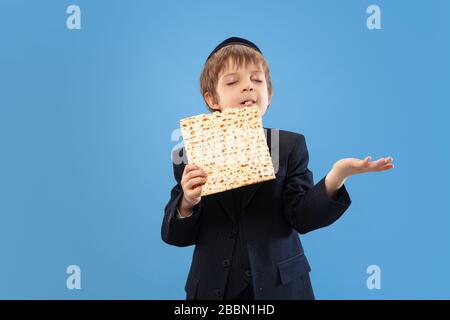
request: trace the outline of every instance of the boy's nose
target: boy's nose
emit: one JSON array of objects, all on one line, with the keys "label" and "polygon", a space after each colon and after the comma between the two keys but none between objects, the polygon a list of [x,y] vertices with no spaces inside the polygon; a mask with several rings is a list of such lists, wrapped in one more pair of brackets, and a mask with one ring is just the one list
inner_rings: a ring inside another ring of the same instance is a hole
[{"label": "boy's nose", "polygon": [[249,83],[249,84],[244,85],[243,92],[248,91],[253,91],[254,89],[252,85],[252,84]]}]

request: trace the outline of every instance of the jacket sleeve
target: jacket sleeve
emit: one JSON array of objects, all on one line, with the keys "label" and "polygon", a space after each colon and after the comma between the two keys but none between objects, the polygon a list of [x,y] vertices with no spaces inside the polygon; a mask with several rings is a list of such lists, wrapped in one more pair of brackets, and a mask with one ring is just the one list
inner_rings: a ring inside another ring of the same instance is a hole
[{"label": "jacket sleeve", "polygon": [[178,164],[173,163],[173,167],[175,179],[177,183],[172,189],[171,192],[170,199],[165,207],[163,220],[161,228],[161,236],[163,241],[171,245],[182,247],[196,244],[200,225],[200,217],[202,209],[202,201],[193,208],[193,213],[191,216],[181,219],[177,217],[177,207],[183,195],[183,191],[181,185],[181,180],[185,165],[184,163]]},{"label": "jacket sleeve", "polygon": [[304,136],[299,135],[289,157],[285,183],[283,187],[283,201],[284,205],[283,212],[288,221],[298,232],[302,234],[330,225],[340,217],[351,204],[351,200],[344,184],[332,199],[327,193],[325,186],[325,177],[320,180],[316,185],[314,185],[312,172],[308,169],[309,155]]}]

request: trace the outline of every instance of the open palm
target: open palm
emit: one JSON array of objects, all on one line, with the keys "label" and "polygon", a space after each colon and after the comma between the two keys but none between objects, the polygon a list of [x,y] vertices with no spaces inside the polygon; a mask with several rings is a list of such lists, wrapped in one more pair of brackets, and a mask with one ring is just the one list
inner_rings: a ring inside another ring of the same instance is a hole
[{"label": "open palm", "polygon": [[394,168],[394,165],[392,164],[393,158],[391,157],[381,158],[375,161],[370,162],[371,158],[372,157],[368,156],[364,159],[352,158],[345,158],[338,161],[333,166],[345,177],[361,173],[372,172],[385,171]]}]

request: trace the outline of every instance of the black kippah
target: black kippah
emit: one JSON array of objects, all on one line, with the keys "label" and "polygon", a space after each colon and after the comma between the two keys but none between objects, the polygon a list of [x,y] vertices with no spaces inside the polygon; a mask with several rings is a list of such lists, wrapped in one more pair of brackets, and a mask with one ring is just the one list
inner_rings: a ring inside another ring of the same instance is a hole
[{"label": "black kippah", "polygon": [[258,47],[252,42],[248,40],[242,38],[236,37],[232,37],[225,40],[218,45],[210,54],[206,60],[207,62],[211,57],[212,55],[224,47],[231,45],[237,44],[246,46],[254,49],[260,53],[262,54],[262,53]]}]

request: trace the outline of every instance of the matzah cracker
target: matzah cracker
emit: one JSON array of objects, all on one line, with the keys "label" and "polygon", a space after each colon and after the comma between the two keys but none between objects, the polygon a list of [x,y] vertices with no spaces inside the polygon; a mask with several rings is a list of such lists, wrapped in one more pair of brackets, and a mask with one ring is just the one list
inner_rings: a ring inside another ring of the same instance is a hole
[{"label": "matzah cracker", "polygon": [[216,111],[211,114],[202,114],[180,120],[180,126],[184,142],[188,164],[196,164],[208,173],[207,182],[202,188],[201,196],[208,195],[236,188],[269,180],[275,179],[274,169],[263,129],[261,115],[257,107],[246,107],[244,108],[229,108],[221,112]]}]

